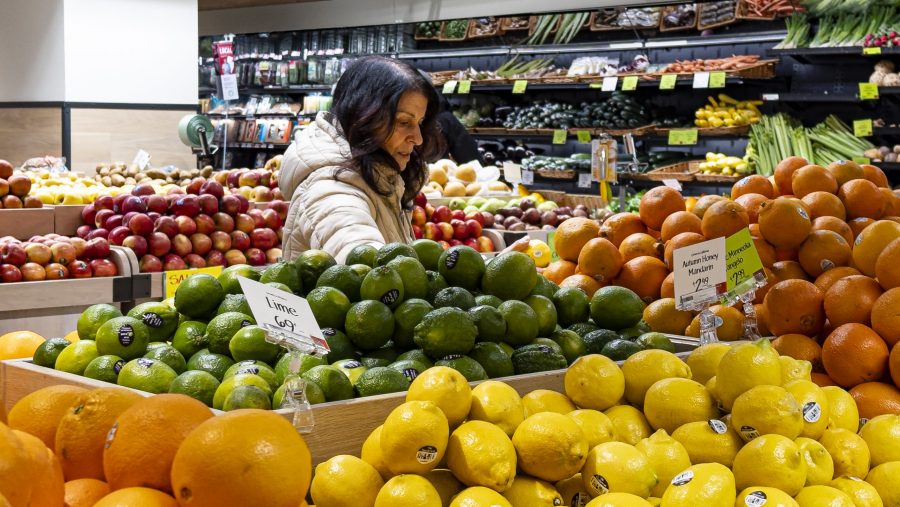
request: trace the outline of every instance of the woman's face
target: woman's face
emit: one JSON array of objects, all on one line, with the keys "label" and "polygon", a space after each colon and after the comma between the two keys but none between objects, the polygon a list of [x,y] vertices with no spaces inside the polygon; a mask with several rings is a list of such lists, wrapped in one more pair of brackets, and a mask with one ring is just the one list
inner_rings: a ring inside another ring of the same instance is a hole
[{"label": "woman's face", "polygon": [[420,128],[425,116],[428,104],[427,97],[418,91],[407,91],[400,98],[389,136],[381,147],[395,159],[401,170],[404,170],[415,147],[421,145],[423,141]]}]

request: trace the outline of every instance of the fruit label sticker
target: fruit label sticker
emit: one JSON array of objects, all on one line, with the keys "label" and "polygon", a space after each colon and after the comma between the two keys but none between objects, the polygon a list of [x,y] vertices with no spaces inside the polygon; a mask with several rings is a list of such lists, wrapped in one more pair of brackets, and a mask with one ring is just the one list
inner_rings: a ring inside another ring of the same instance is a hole
[{"label": "fruit label sticker", "polygon": [[659,90],[670,90],[674,89],[677,81],[678,75],[676,74],[665,74],[660,77]]},{"label": "fruit label sticker", "polygon": [[586,507],[591,500],[590,496],[581,492],[576,492],[572,497],[568,505],[570,507]]},{"label": "fruit label sticker", "polygon": [[709,88],[724,88],[726,83],[726,73],[722,71],[715,72],[711,72],[709,80]]},{"label": "fruit label sticker", "polygon": [[727,301],[736,301],[740,295],[765,285],[766,278],[760,258],[748,228],[744,229],[725,239],[726,251],[728,293],[725,299]]},{"label": "fruit label sticker", "polygon": [[416,456],[417,461],[422,464],[428,464],[432,462],[436,459],[437,455],[437,448],[432,446],[424,446],[417,451]]},{"label": "fruit label sticker", "polygon": [[809,402],[804,404],[802,412],[803,414],[803,419],[808,423],[815,423],[819,421],[821,416],[822,411],[820,405],[816,402]]},{"label": "fruit label sticker", "polygon": [[753,491],[746,496],[744,502],[747,507],[760,507],[766,504],[767,501],[767,497],[765,493],[761,491]]},{"label": "fruit label sticker", "polygon": [[258,325],[267,331],[267,340],[290,349],[292,348],[312,354],[327,354],[330,349],[307,301],[303,298],[287,292],[244,277],[237,277],[255,319]]},{"label": "fruit label sticker", "polygon": [[351,369],[358,368],[362,366],[362,363],[361,363],[357,361],[347,361],[347,362],[343,364],[343,368],[346,369]]},{"label": "fruit label sticker", "polygon": [[125,361],[120,359],[113,365],[113,369],[117,376],[120,372],[122,368],[126,364]]},{"label": "fruit label sticker", "polygon": [[152,312],[146,312],[142,314],[141,319],[143,323],[152,328],[158,329],[162,327],[164,323],[162,318],[156,313]]},{"label": "fruit label sticker", "polygon": [[472,81],[470,80],[463,80],[461,81],[460,81],[458,86],[457,93],[462,94],[466,94],[470,93]]},{"label": "fruit label sticker", "polygon": [[403,370],[403,373],[406,377],[409,382],[411,382],[415,380],[419,374],[419,372],[413,368],[407,368]]},{"label": "fruit label sticker", "polygon": [[558,129],[553,131],[552,144],[566,144],[567,137],[568,133],[565,129]]},{"label": "fruit label sticker", "polygon": [[671,485],[678,486],[684,485],[689,483],[694,478],[694,474],[692,470],[687,470],[675,476],[671,481]]},{"label": "fruit label sticker", "polygon": [[603,476],[599,475],[593,475],[590,480],[590,484],[592,488],[600,494],[604,494],[609,492],[609,486],[607,480]]},{"label": "fruit label sticker", "polygon": [[859,420],[858,431],[862,429],[862,427],[870,420],[867,418],[860,418]]},{"label": "fruit label sticker", "polygon": [[445,261],[445,265],[447,269],[453,269],[458,261],[459,254],[459,250],[453,250],[449,252]]},{"label": "fruit label sticker", "polygon": [[120,327],[118,331],[118,340],[120,344],[127,347],[133,342],[134,338],[134,330],[132,326],[128,324],[125,324]]},{"label": "fruit label sticker", "polygon": [[211,267],[182,270],[174,270],[164,272],[165,290],[165,298],[173,298],[177,289],[185,279],[194,274],[205,273],[217,278],[222,271],[222,266],[213,266]]},{"label": "fruit label sticker", "polygon": [[512,91],[513,94],[524,94],[527,88],[528,84],[528,80],[515,80]]},{"label": "fruit label sticker", "polygon": [[873,124],[871,119],[863,119],[859,120],[854,120],[853,122],[854,136],[859,137],[863,137],[872,136],[873,132]]},{"label": "fruit label sticker", "polygon": [[879,98],[879,94],[878,85],[875,83],[859,83],[859,98],[862,100],[876,100]]},{"label": "fruit label sticker", "polygon": [[710,76],[710,72],[698,72],[693,74],[693,82],[692,87],[696,89],[701,89],[709,87]]},{"label": "fruit label sticker", "polygon": [[713,419],[708,421],[708,424],[713,431],[718,434],[725,434],[727,431],[727,426],[722,420]]},{"label": "fruit label sticker", "polygon": [[452,80],[445,82],[442,89],[442,93],[445,94],[452,94],[456,88],[457,82],[456,80]]},{"label": "fruit label sticker", "polygon": [[621,89],[624,91],[632,91],[636,90],[638,82],[638,76],[626,76],[623,80]]},{"label": "fruit label sticker", "polygon": [[725,238],[717,238],[708,241],[678,249],[674,251],[675,278],[674,282],[676,305],[678,309],[683,310],[699,307],[716,301],[719,295],[726,292]]},{"label": "fruit label sticker", "polygon": [[379,299],[385,305],[389,306],[396,302],[399,298],[399,289],[391,289],[383,294]]},{"label": "fruit label sticker", "polygon": [[104,445],[104,449],[109,449],[115,439],[117,432],[118,426],[118,422],[115,422],[108,432],[106,438]]},{"label": "fruit label sticker", "polygon": [[760,436],[760,433],[754,427],[748,426],[742,426],[739,431],[742,436],[744,440],[749,441],[754,439]]}]

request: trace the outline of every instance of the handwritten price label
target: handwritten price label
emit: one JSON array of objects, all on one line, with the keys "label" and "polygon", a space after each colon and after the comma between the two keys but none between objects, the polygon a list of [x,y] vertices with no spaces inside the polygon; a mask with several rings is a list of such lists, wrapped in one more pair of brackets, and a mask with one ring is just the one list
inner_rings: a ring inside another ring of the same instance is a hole
[{"label": "handwritten price label", "polygon": [[859,93],[860,99],[865,100],[876,100],[879,98],[879,94],[878,85],[874,83],[859,83]]},{"label": "handwritten price label", "polygon": [[460,81],[457,89],[457,93],[462,94],[466,94],[470,93],[472,82],[471,80],[464,80]]},{"label": "handwritten price label", "polygon": [[174,270],[164,272],[165,282],[165,298],[173,298],[177,289],[185,279],[194,274],[207,274],[217,278],[223,269],[221,266],[213,266],[211,267],[182,270]]},{"label": "handwritten price label", "polygon": [[863,54],[866,55],[881,55],[882,53],[882,49],[883,48],[875,46],[877,47],[867,47],[863,48]]},{"label": "handwritten price label", "polygon": [[670,90],[674,89],[677,82],[678,74],[663,74],[660,80],[659,87],[660,90]]},{"label": "handwritten price label", "polygon": [[726,73],[721,71],[720,71],[710,73],[709,84],[709,88],[724,88],[726,83]]},{"label": "handwritten price label", "polygon": [[632,91],[636,90],[638,83],[638,76],[628,76],[623,78],[622,89],[624,91]]},{"label": "handwritten price label", "polygon": [[584,144],[590,144],[591,140],[591,135],[589,131],[582,130],[578,130],[580,131],[577,131],[577,138],[579,143]]},{"label": "handwritten price label", "polygon": [[669,131],[668,140],[668,145],[697,145],[698,133],[697,129],[673,129]]},{"label": "handwritten price label", "polygon": [[558,129],[553,132],[552,143],[555,144],[565,144],[567,139],[567,131],[564,129]]},{"label": "handwritten price label", "polygon": [[454,93],[454,91],[457,85],[457,81],[455,80],[451,80],[444,83],[442,90],[443,94],[450,94]]},{"label": "handwritten price label", "polygon": [[512,91],[513,94],[522,94],[526,91],[528,84],[528,80],[515,80]]},{"label": "handwritten price label", "polygon": [[854,132],[855,137],[863,137],[872,136],[873,132],[873,124],[871,119],[862,119],[860,120],[854,120],[853,124]]}]

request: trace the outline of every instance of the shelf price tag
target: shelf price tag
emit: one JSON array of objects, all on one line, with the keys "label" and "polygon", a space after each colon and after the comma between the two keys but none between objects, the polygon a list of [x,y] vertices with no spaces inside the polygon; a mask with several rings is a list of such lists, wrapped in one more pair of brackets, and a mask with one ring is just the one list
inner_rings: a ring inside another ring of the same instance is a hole
[{"label": "shelf price tag", "polygon": [[552,144],[566,144],[567,137],[568,133],[566,129],[558,129],[553,131]]},{"label": "shelf price tag", "polygon": [[700,303],[717,301],[719,294],[725,293],[727,289],[726,257],[725,237],[711,240],[681,248],[674,251],[674,278],[676,307],[682,311]]},{"label": "shelf price tag", "polygon": [[697,129],[673,129],[669,131],[668,140],[668,145],[697,145],[698,133]]},{"label": "shelf price tag", "polygon": [[580,188],[590,188],[592,184],[592,177],[591,173],[587,172],[580,172],[578,175],[578,181],[577,186]]},{"label": "shelf price tag", "polygon": [[711,72],[709,82],[709,88],[724,88],[726,84],[726,73],[722,71],[715,72]]},{"label": "shelf price tag", "polygon": [[208,274],[214,277],[218,277],[221,273],[223,268],[220,266],[213,266],[204,268],[164,271],[165,291],[165,299],[174,297],[177,289],[185,279],[194,274]]},{"label": "shelf price tag", "polygon": [[660,77],[659,90],[670,90],[674,89],[678,78],[678,74],[665,74]]},{"label": "shelf price tag", "polygon": [[521,166],[517,164],[510,162],[503,162],[503,175],[505,180],[510,183],[517,183],[522,181],[522,173]]},{"label": "shelf price tag", "polygon": [[618,82],[618,77],[614,76],[609,77],[604,77],[602,84],[602,91],[607,92],[613,92],[616,90]]},{"label": "shelf price tag", "polygon": [[863,54],[866,55],[881,55],[882,53],[882,48],[877,46],[873,46],[875,47],[867,47],[863,48]]},{"label": "shelf price tag", "polygon": [[864,157],[854,157],[853,156],[852,161],[858,164],[860,164],[867,165],[871,163],[871,159]]},{"label": "shelf price tag", "polygon": [[877,100],[879,97],[878,85],[874,83],[859,83],[859,95],[860,99],[865,100]]},{"label": "shelf price tag", "polygon": [[742,294],[750,290],[755,290],[760,282],[765,283],[766,277],[760,257],[747,227],[735,234],[725,238],[727,286],[729,292],[728,301],[735,300]]},{"label": "shelf price tag", "polygon": [[663,179],[662,182],[664,186],[672,188],[678,191],[682,191],[682,186],[678,180],[674,179]]},{"label": "shelf price tag", "polygon": [[244,277],[237,277],[258,326],[268,330],[277,331],[284,331],[300,337],[306,342],[320,350],[330,350],[308,302],[303,298],[287,292]]},{"label": "shelf price tag", "polygon": [[471,80],[463,80],[458,83],[457,93],[462,94],[466,94],[470,93],[472,82]]},{"label": "shelf price tag", "polygon": [[534,180],[534,172],[531,170],[524,170],[524,168],[521,172],[521,183],[528,185],[533,184]]},{"label": "shelf price tag", "polygon": [[584,144],[590,144],[591,140],[591,132],[584,130],[578,130],[577,133],[577,138],[579,143]]},{"label": "shelf price tag", "polygon": [[696,89],[708,88],[710,83],[710,72],[698,72],[693,74],[693,83],[692,87]]},{"label": "shelf price tag", "polygon": [[220,76],[219,75],[222,99],[226,101],[234,100],[238,100],[239,94],[236,74],[224,74]]},{"label": "shelf price tag", "polygon": [[444,83],[442,91],[443,94],[450,94],[454,93],[454,91],[457,85],[457,81],[455,80],[450,80],[445,83]]},{"label": "shelf price tag", "polygon": [[547,235],[547,240],[546,242],[551,252],[551,261],[558,261],[559,257],[555,247],[555,236],[556,230],[552,231],[549,231]]},{"label": "shelf price tag", "polygon": [[592,82],[594,83],[589,83],[589,88],[594,89],[601,89],[603,85],[601,82]]},{"label": "shelf price tag", "polygon": [[528,80],[516,80],[513,85],[512,94],[524,94],[527,88],[528,84]]},{"label": "shelf price tag", "polygon": [[621,89],[624,91],[632,91],[636,90],[638,83],[638,76],[624,76]]},{"label": "shelf price tag", "polygon": [[873,135],[873,124],[871,119],[862,119],[860,120],[854,120],[853,122],[854,136],[859,137],[865,137]]}]

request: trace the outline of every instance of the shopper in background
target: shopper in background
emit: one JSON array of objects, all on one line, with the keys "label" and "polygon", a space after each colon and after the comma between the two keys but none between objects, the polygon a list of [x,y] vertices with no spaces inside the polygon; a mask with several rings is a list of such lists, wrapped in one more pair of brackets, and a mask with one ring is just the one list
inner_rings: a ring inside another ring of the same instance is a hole
[{"label": "shopper in background", "polygon": [[[434,162],[439,159],[451,157],[455,162],[464,163],[479,159],[478,148],[477,144],[465,127],[453,113],[449,102],[444,95],[439,94],[440,106],[440,113],[437,120],[446,144],[446,149],[436,158],[428,162]],[[433,86],[430,74],[423,70],[419,70],[423,77]]]},{"label": "shopper in background", "polygon": [[437,125],[440,103],[435,89],[415,68],[402,61],[373,56],[359,59],[350,66],[336,84],[331,112],[320,112],[313,123],[300,132],[285,154],[279,178],[279,185],[283,193],[291,202],[283,233],[283,257],[289,261],[307,249],[325,249],[341,263],[355,246],[368,244],[379,247],[387,243],[412,241],[410,214],[411,202],[428,178],[427,161],[442,153],[444,142]]}]

